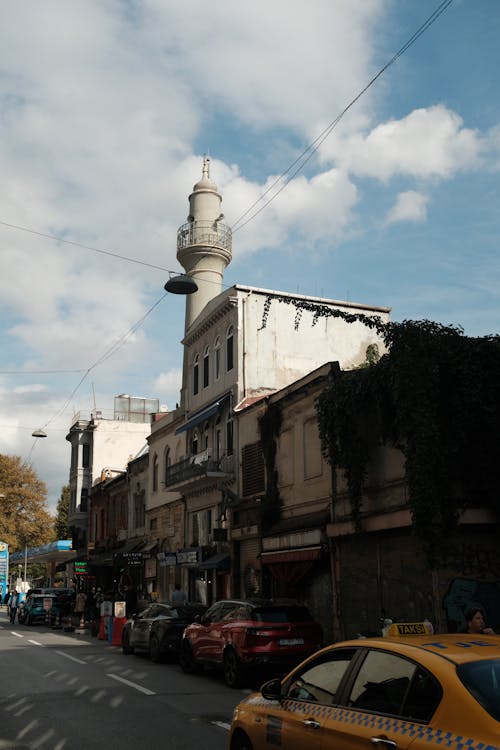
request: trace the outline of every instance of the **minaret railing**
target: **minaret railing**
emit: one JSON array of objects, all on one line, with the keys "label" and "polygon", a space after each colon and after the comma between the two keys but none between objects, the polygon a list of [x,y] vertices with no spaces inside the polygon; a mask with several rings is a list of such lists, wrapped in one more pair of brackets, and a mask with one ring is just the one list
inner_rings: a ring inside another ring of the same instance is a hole
[{"label": "minaret railing", "polygon": [[177,236],[177,251],[181,250],[189,246],[198,245],[217,247],[230,251],[232,246],[232,231],[227,225],[223,224],[219,221],[197,220],[191,222],[187,222],[178,229]]}]

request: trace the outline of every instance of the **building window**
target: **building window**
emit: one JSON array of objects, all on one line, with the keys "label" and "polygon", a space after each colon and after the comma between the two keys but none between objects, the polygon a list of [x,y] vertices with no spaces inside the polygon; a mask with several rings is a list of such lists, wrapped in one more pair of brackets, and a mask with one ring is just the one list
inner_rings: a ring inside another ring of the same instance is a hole
[{"label": "building window", "polygon": [[167,485],[168,476],[169,468],[171,463],[170,454],[170,449],[167,447],[165,451],[164,458],[164,484]]},{"label": "building window", "polygon": [[191,446],[191,451],[192,455],[196,455],[198,452],[198,432],[196,429],[193,433],[192,437]]},{"label": "building window", "polygon": [[203,446],[202,450],[207,452],[209,445],[209,424],[207,421],[204,426],[203,437]]},{"label": "building window", "polygon": [[90,466],[90,445],[88,444],[83,444],[82,449],[83,447],[82,460],[82,467],[85,468],[89,468]]},{"label": "building window", "polygon": [[156,517],[150,519],[150,531],[156,531],[158,527],[158,520]]},{"label": "building window", "polygon": [[233,422],[232,418],[228,418],[226,426],[226,452],[228,456],[233,455]]},{"label": "building window", "polygon": [[159,491],[158,490],[158,458],[157,454],[155,454],[153,460],[153,467],[152,486],[153,492]]},{"label": "building window", "polygon": [[204,351],[203,364],[203,386],[204,388],[208,387],[209,383],[209,368],[210,364],[209,353],[209,347],[207,346]]},{"label": "building window", "polygon": [[227,372],[231,371],[234,366],[234,330],[232,326],[228,330],[226,340],[226,368]]},{"label": "building window", "polygon": [[219,461],[222,456],[222,434],[221,421],[220,416],[218,416],[215,425],[215,430],[214,449],[215,459]]},{"label": "building window", "polygon": [[221,352],[221,342],[218,336],[214,345],[214,379],[217,380],[220,378]]},{"label": "building window", "polygon": [[193,374],[193,393],[194,395],[198,394],[199,390],[199,355],[197,354],[194,359]]},{"label": "building window", "polygon": [[80,512],[86,513],[87,512],[88,504],[88,488],[82,488],[80,498]]}]

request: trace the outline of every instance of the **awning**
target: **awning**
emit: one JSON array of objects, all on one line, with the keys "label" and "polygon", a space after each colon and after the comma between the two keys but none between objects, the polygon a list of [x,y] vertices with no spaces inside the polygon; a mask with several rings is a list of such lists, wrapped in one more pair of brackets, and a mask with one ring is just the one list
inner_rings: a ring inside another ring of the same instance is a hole
[{"label": "awning", "polygon": [[226,553],[219,553],[207,559],[199,564],[199,569],[206,570],[228,570],[230,566],[230,556]]},{"label": "awning", "polygon": [[269,552],[261,552],[261,558],[262,562],[269,565],[283,563],[291,563],[317,560],[321,558],[321,546],[314,546],[314,547],[291,549],[287,549]]},{"label": "awning", "polygon": [[230,394],[228,392],[197,412],[192,416],[182,425],[176,429],[175,433],[176,435],[188,430],[217,413],[229,398]]},{"label": "awning", "polygon": [[142,552],[147,553],[149,553],[156,552],[158,548],[158,541],[154,541],[147,544],[142,548]]},{"label": "awning", "polygon": [[10,554],[10,564],[12,565],[27,562],[34,563],[52,562],[58,564],[64,563],[77,557],[77,551],[72,549],[72,544],[71,540],[58,540],[42,546],[30,548]]}]

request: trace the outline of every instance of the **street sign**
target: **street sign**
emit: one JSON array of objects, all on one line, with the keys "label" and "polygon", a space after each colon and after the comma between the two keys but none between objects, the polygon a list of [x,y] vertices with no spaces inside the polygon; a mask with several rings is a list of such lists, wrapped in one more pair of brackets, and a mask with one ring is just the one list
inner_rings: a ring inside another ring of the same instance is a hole
[{"label": "street sign", "polygon": [[8,590],[9,557],[8,546],[5,542],[0,542],[0,597],[3,598]]}]

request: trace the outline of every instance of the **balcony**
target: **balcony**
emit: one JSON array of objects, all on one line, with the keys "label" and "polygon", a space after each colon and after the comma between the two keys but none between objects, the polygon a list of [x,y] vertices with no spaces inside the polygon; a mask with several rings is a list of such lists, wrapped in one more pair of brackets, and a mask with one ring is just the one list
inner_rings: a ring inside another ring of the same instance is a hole
[{"label": "balcony", "polygon": [[230,228],[219,221],[198,220],[186,223],[179,228],[177,235],[177,252],[181,251],[187,247],[198,245],[216,247],[231,252],[232,242],[232,233]]},{"label": "balcony", "polygon": [[218,459],[212,458],[208,450],[204,452],[184,458],[180,461],[168,467],[165,485],[166,490],[178,489],[184,486],[199,483],[204,483],[208,480],[221,479],[232,476],[234,472],[234,455],[224,455]]}]

